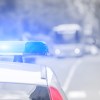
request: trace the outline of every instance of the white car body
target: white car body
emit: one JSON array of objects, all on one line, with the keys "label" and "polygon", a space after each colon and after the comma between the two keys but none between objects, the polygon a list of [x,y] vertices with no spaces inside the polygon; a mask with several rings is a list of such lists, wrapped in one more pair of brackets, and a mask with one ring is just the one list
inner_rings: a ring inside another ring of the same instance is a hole
[{"label": "white car body", "polygon": [[[34,64],[23,63],[13,62],[0,62],[0,99],[2,100],[6,100],[4,99],[9,100],[34,100],[34,98],[36,98],[35,92],[38,86],[40,90],[41,88],[46,87],[48,90],[48,95],[49,93],[48,97],[50,98],[46,100],[56,100],[55,99],[51,99],[50,95],[52,95],[52,91],[50,94],[49,92],[49,88],[52,87],[53,87],[58,90],[61,95],[62,93],[62,99],[59,100],[66,100],[66,97],[65,97],[55,76],[51,69],[48,67],[38,65]],[[44,95],[44,97],[41,96],[42,99],[45,100],[45,92],[41,95]],[[41,99],[36,99],[36,100],[40,100]],[[39,95],[38,93],[37,98],[38,98],[38,94]],[[45,90],[44,88],[43,90]],[[32,98],[31,96],[32,94]],[[47,93],[46,94],[47,96]]]}]

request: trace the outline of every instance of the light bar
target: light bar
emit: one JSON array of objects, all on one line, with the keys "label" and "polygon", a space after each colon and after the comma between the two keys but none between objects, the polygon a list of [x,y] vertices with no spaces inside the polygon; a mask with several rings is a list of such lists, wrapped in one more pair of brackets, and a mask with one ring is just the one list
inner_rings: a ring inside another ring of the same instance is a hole
[{"label": "light bar", "polygon": [[49,51],[48,52],[48,48],[47,45],[43,42],[28,41],[0,41],[0,55],[47,55]]}]

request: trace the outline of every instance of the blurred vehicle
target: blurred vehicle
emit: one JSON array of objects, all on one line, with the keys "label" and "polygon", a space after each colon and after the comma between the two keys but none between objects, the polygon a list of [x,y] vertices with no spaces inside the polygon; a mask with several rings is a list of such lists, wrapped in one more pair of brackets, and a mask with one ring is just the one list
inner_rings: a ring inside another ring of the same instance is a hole
[{"label": "blurred vehicle", "polygon": [[95,55],[99,54],[99,48],[95,45],[91,44],[93,45],[85,45],[85,52],[88,54]]},{"label": "blurred vehicle", "polygon": [[82,42],[82,38],[81,27],[79,25],[75,24],[61,24],[63,25],[59,25],[53,28],[52,37],[54,44],[54,55],[57,57],[79,57],[84,55],[84,47]]},{"label": "blurred vehicle", "polygon": [[67,100],[65,95],[61,88],[57,79],[53,71],[49,68],[44,65],[40,65],[34,64],[29,62],[29,63],[24,62],[24,56],[27,57],[27,56],[36,55],[34,56],[39,55],[46,56],[48,53],[48,49],[45,43],[39,42],[29,42],[16,41],[9,42],[5,41],[7,42],[0,42],[1,47],[0,48],[0,57],[3,56],[14,56],[12,62],[6,61],[0,61],[0,99],[5,100]]},{"label": "blurred vehicle", "polygon": [[92,35],[86,37],[85,35],[85,40],[84,45],[85,43],[84,49],[85,47],[85,52],[86,54],[95,55],[99,54],[99,48],[96,44],[96,41]]}]

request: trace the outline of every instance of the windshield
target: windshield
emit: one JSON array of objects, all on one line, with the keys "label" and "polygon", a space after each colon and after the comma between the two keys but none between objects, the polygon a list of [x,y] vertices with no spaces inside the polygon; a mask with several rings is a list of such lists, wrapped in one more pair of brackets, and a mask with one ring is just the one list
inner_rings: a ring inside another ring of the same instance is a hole
[{"label": "windshield", "polygon": [[67,44],[80,43],[81,41],[81,37],[79,32],[72,33],[64,32],[63,33],[59,32],[55,32],[54,35],[54,43],[59,44],[64,44],[69,43]]},{"label": "windshield", "polygon": [[5,100],[41,100],[39,99],[44,100],[50,100],[49,97],[48,91],[47,87],[35,85],[31,84],[33,85],[29,84],[23,84],[9,83],[0,83],[0,99]]},{"label": "windshield", "polygon": [[10,99],[16,100],[14,99],[21,100],[19,99],[25,100],[29,100],[29,97],[32,92],[36,89],[36,86],[32,85],[25,84],[21,84],[9,83],[0,83],[0,99],[5,100],[5,99],[9,100],[7,99],[12,100]]}]

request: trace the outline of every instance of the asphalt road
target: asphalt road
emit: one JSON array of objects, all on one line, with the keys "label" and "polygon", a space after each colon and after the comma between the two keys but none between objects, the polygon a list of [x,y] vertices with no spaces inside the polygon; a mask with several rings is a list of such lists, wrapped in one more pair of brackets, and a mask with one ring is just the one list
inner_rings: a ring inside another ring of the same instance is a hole
[{"label": "asphalt road", "polygon": [[37,60],[37,63],[42,64],[46,64],[47,66],[52,68],[52,69],[55,73],[61,85],[61,86],[66,94],[69,100],[100,100],[100,55],[96,55],[98,56],[87,56],[80,58],[66,58],[62,59],[52,58],[46,58]]},{"label": "asphalt road", "polygon": [[69,100],[100,100],[100,56],[88,56],[90,57],[86,57],[82,58],[80,63],[75,69],[73,73],[73,75],[70,80],[71,80],[69,85],[66,91],[65,92],[67,93]]}]

